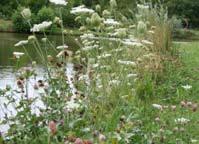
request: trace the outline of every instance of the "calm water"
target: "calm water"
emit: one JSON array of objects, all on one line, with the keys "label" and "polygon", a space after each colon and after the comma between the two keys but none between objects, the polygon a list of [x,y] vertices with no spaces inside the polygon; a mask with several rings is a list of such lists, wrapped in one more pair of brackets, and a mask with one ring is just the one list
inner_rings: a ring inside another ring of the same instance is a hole
[{"label": "calm water", "polygon": [[[5,87],[6,84],[12,84],[14,76],[13,71],[13,67],[16,66],[16,61],[13,57],[13,52],[15,51],[20,52],[24,52],[25,54],[25,50],[21,47],[14,47],[14,44],[21,40],[25,40],[27,39],[29,35],[27,34],[6,33],[5,33],[0,33],[0,88],[1,88]],[[33,60],[37,61],[39,63],[40,60],[38,54],[33,46],[34,45],[28,44],[26,47],[26,49]],[[57,35],[53,36],[48,36],[53,45],[57,46],[62,45],[62,40],[61,36]],[[69,47],[71,49],[75,49],[78,47],[77,46],[73,37],[67,36],[66,35],[65,41],[67,42],[65,42]],[[19,65],[24,66],[28,66],[31,62],[30,58],[26,55],[24,56],[22,56],[20,60]],[[47,47],[48,49],[48,53],[52,54],[56,52],[48,45]],[[38,35],[38,38],[41,39],[42,37],[42,35]],[[40,71],[42,66],[39,66],[38,71]]]},{"label": "calm water", "polygon": [[[16,65],[16,61],[13,57],[13,53],[14,51],[26,53],[24,49],[21,47],[14,47],[14,44],[21,40],[25,40],[27,39],[29,35],[25,34],[4,33],[0,33],[0,89],[2,89],[6,87],[6,85],[10,85],[13,89],[17,89],[16,84],[16,79],[14,70]],[[16,112],[12,105],[8,104],[6,109],[2,107],[4,103],[7,105],[8,101],[2,97],[0,97],[0,121],[5,116],[5,112],[8,116],[14,115],[17,113]],[[29,97],[37,97],[37,95],[33,87],[33,84],[38,80],[43,78],[43,74],[45,73],[41,65],[38,65],[37,69],[36,70],[38,75],[36,80],[32,79],[30,79],[28,92],[29,93]],[[30,44],[26,46],[26,49],[33,60],[38,62],[38,64],[40,60],[38,54],[35,49],[31,44]],[[57,35],[55,36],[49,36],[49,38],[52,43],[52,45],[57,46],[62,45],[62,40],[61,36]],[[74,38],[72,37],[67,36],[65,40],[70,49],[76,49],[77,47],[76,43]],[[20,58],[20,62],[19,65],[22,66],[26,66],[30,65],[31,61],[29,57],[25,55]],[[42,101],[38,99],[38,101],[32,105],[32,109],[34,113],[38,113],[37,109],[43,107],[43,105]],[[9,127],[8,125],[0,125],[0,132],[6,132]],[[48,53],[53,54],[55,54],[55,52],[50,46],[50,45],[45,46],[48,48]],[[14,96],[16,100],[19,100],[18,95]],[[42,39],[42,35],[38,35],[38,39]]]}]

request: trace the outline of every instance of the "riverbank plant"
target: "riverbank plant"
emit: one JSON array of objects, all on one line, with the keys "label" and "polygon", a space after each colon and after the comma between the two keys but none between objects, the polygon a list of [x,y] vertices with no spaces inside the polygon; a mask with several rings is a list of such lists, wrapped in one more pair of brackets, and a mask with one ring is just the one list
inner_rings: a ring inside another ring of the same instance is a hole
[{"label": "riverbank plant", "polygon": [[[3,106],[5,110],[10,110],[8,114],[4,113],[4,118],[1,123],[9,126],[8,131],[3,135],[5,143],[28,144],[26,143],[36,144],[40,143],[45,144],[63,143],[68,144],[114,144],[151,143],[190,143],[197,142],[198,138],[197,132],[194,131],[197,120],[197,102],[187,99],[192,91],[192,86],[176,79],[178,72],[174,73],[175,67],[179,64],[177,55],[176,46],[172,45],[171,33],[172,29],[171,21],[167,16],[167,11],[160,6],[154,8],[148,4],[138,4],[138,11],[135,22],[122,15],[117,8],[117,1],[111,0],[107,9],[101,9],[101,5],[97,5],[95,10],[88,8],[83,5],[72,8],[71,14],[76,16],[76,21],[81,25],[79,29],[83,34],[75,41],[81,48],[75,51],[68,47],[65,40],[66,32],[64,29],[61,10],[61,5],[67,3],[63,0],[58,1],[52,0],[52,3],[59,4],[60,16],[55,18],[54,21],[45,21],[39,24],[29,25],[33,34],[25,40],[18,43],[14,46],[25,48],[27,43],[31,44],[35,46],[35,50],[39,56],[45,72],[41,79],[36,72],[36,62],[32,62],[31,67],[18,68],[17,72],[16,89],[7,86],[6,89],[0,91],[0,95],[8,101]],[[62,46],[54,46],[48,39],[45,30],[52,26],[52,24],[58,25],[62,30]],[[19,62],[21,57],[29,53],[14,52],[16,62]],[[41,41],[34,32],[43,32],[44,37]],[[48,53],[49,49],[53,49],[54,53]],[[12,114],[10,107],[15,109]]]}]

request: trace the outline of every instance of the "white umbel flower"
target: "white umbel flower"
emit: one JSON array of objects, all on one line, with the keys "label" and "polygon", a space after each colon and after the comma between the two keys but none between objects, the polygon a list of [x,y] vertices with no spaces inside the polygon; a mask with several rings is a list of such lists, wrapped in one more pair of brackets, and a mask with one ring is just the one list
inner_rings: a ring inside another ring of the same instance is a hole
[{"label": "white umbel flower", "polygon": [[95,12],[93,9],[89,9],[87,8],[83,5],[80,6],[72,8],[71,13],[72,14],[91,14]]},{"label": "white umbel flower", "polygon": [[185,85],[181,87],[184,88],[186,90],[188,90],[192,88],[192,86],[190,85]]},{"label": "white umbel flower", "polygon": [[28,44],[28,40],[22,40],[20,41],[13,46],[17,47],[22,46]]},{"label": "white umbel flower", "polygon": [[142,40],[142,44],[143,43],[147,45],[153,45],[153,42],[151,42],[147,40]]},{"label": "white umbel flower", "polygon": [[56,49],[67,49],[69,47],[66,45],[60,45],[62,46],[57,46]]},{"label": "white umbel flower", "polygon": [[157,109],[162,110],[163,108],[163,106],[158,104],[152,104],[153,107]]},{"label": "white umbel flower", "polygon": [[52,22],[50,21],[45,21],[39,24],[34,24],[33,29],[32,27],[30,31],[33,32],[38,32],[47,28],[51,26],[52,24]]},{"label": "white umbel flower", "polygon": [[136,40],[134,41],[133,41],[129,39],[124,39],[126,40],[122,41],[122,45],[123,44],[127,46],[138,47],[142,47],[144,45]]},{"label": "white umbel flower", "polygon": [[13,52],[13,55],[18,59],[25,54],[21,52]]},{"label": "white umbel flower", "polygon": [[175,122],[179,124],[187,124],[190,120],[182,117],[182,118],[175,119]]},{"label": "white umbel flower", "polygon": [[149,9],[149,7],[150,6],[146,5],[137,4],[137,7],[140,9]]},{"label": "white umbel flower", "polygon": [[128,61],[118,60],[119,65],[120,64],[127,65],[136,66],[136,63],[132,61]]},{"label": "white umbel flower", "polygon": [[67,102],[66,105],[67,110],[70,111],[77,110],[80,106],[81,105],[77,103],[73,100],[71,100]]},{"label": "white umbel flower", "polygon": [[106,19],[104,22],[104,24],[109,25],[115,26],[121,24],[113,19]]},{"label": "white umbel flower", "polygon": [[64,0],[49,0],[50,2],[55,4],[58,5],[68,5],[66,4],[69,3]]}]

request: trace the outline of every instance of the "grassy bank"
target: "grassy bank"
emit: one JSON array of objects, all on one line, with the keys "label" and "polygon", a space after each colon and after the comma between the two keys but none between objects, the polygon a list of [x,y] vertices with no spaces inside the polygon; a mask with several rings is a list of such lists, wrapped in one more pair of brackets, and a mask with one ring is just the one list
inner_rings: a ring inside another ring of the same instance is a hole
[{"label": "grassy bank", "polygon": [[[30,67],[19,67],[20,58],[29,53],[23,53],[17,52],[13,53],[16,59],[17,72],[16,89],[8,86],[0,91],[1,96],[8,100],[8,104],[12,104],[17,112],[16,116],[5,116],[1,123],[10,125],[8,132],[4,134],[10,139],[6,143],[26,144],[27,143],[35,144],[39,143],[50,144],[70,143],[79,144],[133,144],[150,144],[197,143],[199,139],[198,132],[195,130],[199,128],[198,121],[198,101],[196,97],[198,91],[195,70],[198,61],[197,54],[195,56],[195,49],[198,50],[197,43],[177,43],[173,44],[171,35],[172,31],[171,25],[172,21],[164,14],[168,12],[162,8],[161,10],[144,5],[138,5],[137,22],[130,22],[123,18],[118,17],[116,12],[117,4],[116,0],[110,0],[110,7],[103,11],[99,10],[98,12],[84,7],[75,8],[75,12],[81,25],[80,30],[85,31],[76,41],[80,44],[80,49],[74,52],[69,50],[62,35],[63,44],[60,46],[53,46],[47,37],[41,39],[33,35],[29,36],[27,40],[20,41],[14,46],[26,48],[27,44],[32,44],[40,58],[46,72],[43,79],[37,78],[38,74],[35,69],[37,64],[33,60]],[[32,28],[37,32],[50,28],[52,22],[47,22],[44,24],[36,25]],[[28,91],[29,86],[33,87],[35,93],[31,97]],[[55,51],[54,55],[49,53],[48,47]],[[34,82],[29,83],[32,77]],[[63,26],[61,31],[65,33]],[[7,108],[6,103],[2,106]],[[39,106],[35,104],[39,102]],[[84,15],[81,14],[85,11]]]},{"label": "grassy bank", "polygon": [[198,41],[199,39],[199,30],[197,29],[179,29],[174,33],[174,37],[176,40],[183,41]]},{"label": "grassy bank", "polygon": [[0,32],[14,32],[13,28],[13,24],[12,21],[0,19]]}]

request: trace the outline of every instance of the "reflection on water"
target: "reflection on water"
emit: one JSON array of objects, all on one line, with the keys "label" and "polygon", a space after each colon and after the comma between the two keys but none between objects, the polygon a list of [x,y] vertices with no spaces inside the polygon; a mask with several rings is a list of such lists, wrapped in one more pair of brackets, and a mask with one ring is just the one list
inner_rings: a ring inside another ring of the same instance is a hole
[{"label": "reflection on water", "polygon": [[[0,89],[4,89],[7,85],[11,86],[13,89],[17,89],[16,82],[16,76],[14,70],[15,65],[16,67],[16,61],[13,57],[13,53],[14,51],[26,53],[24,49],[21,47],[14,47],[14,44],[21,40],[25,40],[27,39],[29,35],[25,34],[4,33],[0,33]],[[36,81],[43,78],[44,70],[41,65],[36,68],[36,72],[38,75],[36,79],[32,78],[30,80],[28,84],[28,93],[29,97],[34,97],[34,98],[38,96],[37,92],[35,91],[33,87],[35,82]],[[4,104],[5,104],[9,103],[4,98],[0,97],[0,121],[5,115],[15,115],[16,113],[15,109],[13,109],[13,106],[8,104],[6,108],[5,108]],[[38,62],[37,63],[41,61],[39,56],[37,52],[34,47],[30,44],[26,45],[26,49],[33,60]],[[62,40],[60,36],[49,36],[49,38],[52,43],[55,47],[62,44],[61,40]],[[32,105],[33,114],[34,113],[38,114],[38,108],[40,108],[44,107],[42,101],[41,103],[39,96],[37,101],[37,102]],[[30,58],[26,55],[20,59],[19,65],[22,66],[28,66],[31,62]],[[70,37],[67,37],[66,42],[70,49],[75,49],[78,47],[76,46],[74,38]],[[48,53],[53,55],[55,52],[50,45],[46,44],[45,46],[46,46]],[[0,132],[5,131],[8,129],[8,125],[0,125]],[[16,93],[15,92],[14,97],[16,100],[17,103],[22,95]],[[37,39],[41,40],[42,36],[40,34]]]},{"label": "reflection on water", "polygon": [[[0,66],[13,66],[17,63],[16,62],[13,58],[13,55],[12,55],[14,51],[23,52],[25,52],[23,48],[21,47],[14,47],[14,44],[21,40],[27,40],[27,39],[29,35],[27,34],[6,33],[5,33],[0,33]],[[51,46],[48,42],[46,46],[48,53],[49,54],[53,54],[54,52],[52,45],[56,47],[57,46],[62,45],[62,40],[61,36],[57,35],[53,36],[48,36],[49,39],[52,44]],[[38,62],[40,61],[39,56],[36,50],[32,44],[29,44],[25,46],[28,53],[31,57],[32,58]],[[67,36],[65,42],[66,40],[66,43],[69,47],[71,49],[76,49],[77,47],[76,43],[73,37]],[[22,60],[21,65],[26,65],[30,60],[28,56],[26,55],[27,56],[23,56],[21,62]],[[38,39],[41,43],[42,44],[41,40],[43,37],[43,35],[37,35]],[[42,50],[45,52],[45,44],[43,44]]]},{"label": "reflection on water", "polygon": [[[4,68],[0,74],[1,83],[0,84],[0,88],[6,88],[7,85],[9,85],[12,89],[17,90],[11,94],[14,99],[15,99],[15,104],[17,105],[10,104],[8,100],[3,97],[0,97],[0,120],[1,120],[6,116],[8,117],[17,115],[16,114],[16,110],[13,108],[16,107],[18,105],[20,100],[25,97],[26,90],[24,94],[22,94],[17,92],[18,88],[17,89],[16,82],[17,80],[13,72],[13,68],[11,67],[7,67],[9,68]],[[39,92],[34,89],[34,84],[39,80],[43,79],[43,75],[45,72],[43,68],[39,67],[36,68],[36,73],[40,74],[35,78],[31,77],[28,82],[27,84],[28,86],[28,98],[37,98],[37,100],[31,105],[32,111],[32,113],[34,113],[37,115],[39,115],[40,111],[38,110],[44,108],[44,105],[39,96],[38,93]],[[8,125],[0,125],[0,132],[2,133],[6,132],[9,127]],[[9,95],[11,93],[5,93]]]}]

